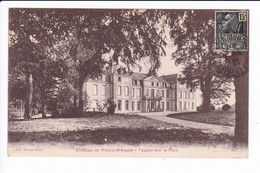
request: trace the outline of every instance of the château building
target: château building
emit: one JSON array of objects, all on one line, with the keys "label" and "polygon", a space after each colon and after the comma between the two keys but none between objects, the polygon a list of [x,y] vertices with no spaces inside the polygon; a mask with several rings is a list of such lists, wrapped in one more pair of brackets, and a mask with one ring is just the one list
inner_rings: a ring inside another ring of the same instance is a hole
[{"label": "ch\u00e2teau building", "polygon": [[186,85],[182,85],[177,79],[179,75],[175,74],[167,75],[158,77],[154,75],[150,75],[142,73],[132,72],[131,73],[127,72],[123,69],[118,69],[112,74],[102,75],[102,77],[87,80],[84,85],[83,92],[87,95],[88,105],[85,109],[87,111],[98,111],[98,105],[104,103],[108,99],[112,99],[116,104],[116,112],[118,113],[122,112],[126,113],[139,112],[150,112],[159,111],[157,112],[174,111],[179,112],[196,111],[196,96],[195,92],[187,88],[186,89]]}]

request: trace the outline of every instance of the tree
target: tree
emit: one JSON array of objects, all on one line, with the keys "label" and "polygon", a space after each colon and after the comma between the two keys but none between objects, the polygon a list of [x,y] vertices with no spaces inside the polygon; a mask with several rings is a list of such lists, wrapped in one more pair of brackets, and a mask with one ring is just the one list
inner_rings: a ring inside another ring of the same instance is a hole
[{"label": "tree", "polygon": [[[149,57],[153,70],[157,69],[160,65],[160,56],[165,54],[163,47],[166,44],[163,39],[156,26],[160,18],[158,11],[150,10],[113,10],[53,9],[10,9],[10,33],[13,33],[10,48],[11,55],[10,60],[15,63],[10,63],[12,68],[21,68],[23,73],[25,73],[27,87],[26,112],[31,112],[32,90],[36,87],[34,96],[40,95],[41,109],[43,117],[45,117],[45,108],[48,92],[58,87],[56,82],[61,81],[69,83],[77,90],[74,101],[76,106],[77,101],[79,109],[83,112],[83,93],[82,91],[85,80],[101,75],[105,64],[116,64],[120,62],[126,65],[129,69],[137,64],[136,62],[145,57]],[[57,62],[58,58],[62,64],[61,71],[66,74],[61,75],[52,70]],[[62,44],[65,50],[60,52]],[[110,56],[105,58],[103,54],[109,54]],[[35,86],[31,86],[34,82]]]},{"label": "tree", "polygon": [[9,32],[10,36],[9,53],[9,69],[20,69],[20,72],[25,74],[26,78],[26,88],[27,94],[25,108],[25,119],[30,118],[32,110],[31,111],[33,96],[35,97],[39,94],[32,91],[35,89],[39,89],[41,106],[41,110],[43,118],[46,118],[45,111],[45,106],[46,98],[48,90],[53,86],[56,81],[55,77],[61,75],[56,73],[59,69],[59,65],[55,67],[55,63],[57,63],[50,55],[53,44],[59,39],[63,32],[57,29],[61,26],[59,23],[59,14],[55,14],[55,10],[40,9],[42,10],[34,9],[10,9]]},{"label": "tree", "polygon": [[231,53],[223,51],[221,52],[213,52],[213,40],[214,30],[213,26],[214,12],[206,10],[195,10],[185,11],[181,10],[181,11],[170,12],[166,13],[169,17],[171,29],[171,36],[177,49],[173,56],[177,64],[183,65],[184,69],[184,76],[180,80],[192,88],[199,86],[203,94],[203,101],[204,109],[207,110],[210,103],[210,99],[223,98],[229,96],[230,82],[234,81],[236,100],[235,106],[236,104],[235,136],[235,140],[234,142],[235,146],[243,146],[248,145],[248,51],[241,52],[237,51]]},{"label": "tree", "polygon": [[[183,66],[183,72],[181,78],[179,79],[181,83],[186,84],[189,88],[193,89],[198,87],[201,90],[203,99],[202,108],[205,111],[209,111],[212,100],[223,103],[227,100],[225,99],[230,96],[232,78],[224,77],[215,73],[213,66],[213,62],[221,57],[224,57],[222,53],[217,53],[213,52],[214,37],[214,14],[212,11],[200,10],[191,10],[183,12],[181,10],[176,20],[176,12],[173,20],[171,26],[171,36],[177,49],[172,55],[173,59],[174,59],[176,64]],[[170,13],[170,19],[172,16]]]},{"label": "tree", "polygon": [[234,70],[234,71],[238,72],[234,76],[235,91],[236,101],[235,105],[236,109],[235,110],[236,114],[235,125],[235,139],[234,143],[235,147],[247,147],[248,145],[248,112],[249,104],[248,106],[249,86],[248,88],[249,80],[249,76],[248,72],[249,68],[249,56],[248,51],[242,51],[244,52],[235,51],[237,52],[232,52],[232,54],[230,58],[239,60],[237,64],[233,66]]},{"label": "tree", "polygon": [[[63,14],[62,21],[65,27],[69,30],[65,35],[65,37],[69,43],[66,48],[68,50],[67,57],[71,60],[68,65],[70,67],[71,75],[74,76],[73,86],[78,90],[79,109],[83,112],[83,101],[82,97],[83,95],[82,90],[85,80],[101,75],[106,64],[112,65],[111,62],[117,63],[121,62],[127,66],[130,71],[130,66],[135,66],[137,61],[138,61],[142,58],[149,56],[153,69],[160,67],[159,55],[165,54],[163,47],[166,44],[154,26],[155,22],[159,20],[159,18],[155,18],[156,12],[148,10],[143,11],[139,10],[68,10],[62,12]],[[104,58],[103,54],[110,54],[109,58]]]},{"label": "tree", "polygon": [[[10,10],[10,15],[9,30],[10,38],[11,36],[9,47],[9,69],[13,69],[14,67],[17,71],[19,70],[20,72],[25,74],[26,97],[25,108],[25,119],[30,119],[31,117],[32,98],[33,92],[33,82],[32,75],[35,65],[34,61],[35,53],[33,49],[34,48],[34,44],[31,39],[29,32],[29,28],[30,24],[32,21],[32,16],[31,16],[27,13],[25,11],[21,10],[20,9],[18,13],[14,10]],[[18,20],[20,19],[19,17],[23,18],[22,20]]]}]

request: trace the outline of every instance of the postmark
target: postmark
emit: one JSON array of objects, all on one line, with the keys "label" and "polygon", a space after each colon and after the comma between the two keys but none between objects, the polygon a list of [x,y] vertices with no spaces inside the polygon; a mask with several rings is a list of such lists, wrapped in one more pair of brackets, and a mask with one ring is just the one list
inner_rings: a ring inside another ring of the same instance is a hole
[{"label": "postmark", "polygon": [[217,60],[216,58],[212,63],[212,65],[214,70],[217,75],[222,76],[229,78],[233,78],[231,77],[237,78],[244,75],[248,73],[249,69],[249,57],[248,52],[244,51],[233,51],[228,54],[222,57],[224,57],[224,58]]},{"label": "postmark", "polygon": [[223,10],[219,11],[215,11],[215,38],[214,36],[216,46],[215,49],[218,50],[240,51],[248,51],[248,46],[249,48],[248,41],[248,28],[249,14],[248,16],[249,11],[247,10],[240,10],[236,11],[230,10]]}]

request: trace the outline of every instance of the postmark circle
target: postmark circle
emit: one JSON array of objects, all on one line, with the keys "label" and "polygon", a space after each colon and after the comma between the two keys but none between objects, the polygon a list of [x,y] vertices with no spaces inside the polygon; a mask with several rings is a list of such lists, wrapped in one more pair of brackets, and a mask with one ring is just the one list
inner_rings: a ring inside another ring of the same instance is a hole
[{"label": "postmark circle", "polygon": [[241,52],[237,51],[232,51],[230,56],[226,55],[222,60],[215,59],[212,61],[212,65],[213,69],[216,74],[216,75],[223,76],[229,78],[233,77],[236,78],[244,75],[248,73],[249,67],[249,59],[248,52],[246,51]]}]

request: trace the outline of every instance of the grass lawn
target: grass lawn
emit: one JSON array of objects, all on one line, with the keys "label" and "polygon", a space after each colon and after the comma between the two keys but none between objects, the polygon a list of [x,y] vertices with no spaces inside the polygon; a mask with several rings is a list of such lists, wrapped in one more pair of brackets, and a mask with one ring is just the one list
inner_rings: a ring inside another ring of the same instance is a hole
[{"label": "grass lawn", "polygon": [[123,115],[117,114],[113,115],[101,114],[93,114],[93,115],[77,118],[55,118],[9,121],[8,126],[8,138],[10,143],[24,142],[28,143],[35,142],[44,143],[53,142],[64,143],[68,142],[74,144],[82,143],[87,144],[107,144],[122,143],[131,144],[154,143],[180,142],[186,144],[204,144],[227,143],[232,143],[232,136],[222,134],[220,135],[207,134],[195,129],[189,129],[172,124],[150,119],[136,115]]},{"label": "grass lawn", "polygon": [[170,117],[185,120],[193,121],[198,122],[202,122],[212,124],[222,125],[229,126],[235,126],[235,112],[233,111],[214,111],[210,112],[206,112],[208,113],[200,112],[191,112],[174,114],[168,115]]}]

